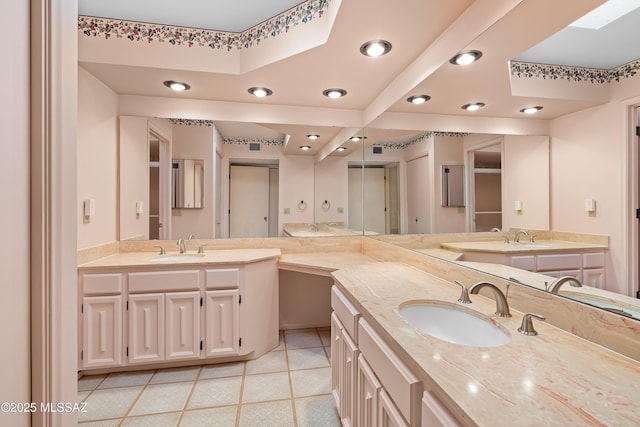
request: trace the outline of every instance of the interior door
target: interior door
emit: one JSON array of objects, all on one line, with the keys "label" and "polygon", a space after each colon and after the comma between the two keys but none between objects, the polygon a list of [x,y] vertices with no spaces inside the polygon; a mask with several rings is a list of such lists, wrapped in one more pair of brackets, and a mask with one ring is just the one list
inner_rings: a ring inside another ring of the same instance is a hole
[{"label": "interior door", "polygon": [[430,220],[429,199],[430,195],[429,184],[429,160],[428,156],[423,156],[407,162],[407,200],[408,222],[408,230],[409,234],[421,234],[430,232]]},{"label": "interior door", "polygon": [[269,167],[243,166],[231,165],[230,169],[229,220],[229,238],[254,237],[268,237],[269,229]]}]

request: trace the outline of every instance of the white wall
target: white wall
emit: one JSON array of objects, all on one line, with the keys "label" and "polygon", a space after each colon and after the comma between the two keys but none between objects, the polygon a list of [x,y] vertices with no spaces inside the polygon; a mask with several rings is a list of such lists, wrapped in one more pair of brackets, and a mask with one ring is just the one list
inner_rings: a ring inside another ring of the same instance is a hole
[{"label": "white wall", "polygon": [[213,238],[215,228],[214,181],[214,158],[215,154],[214,137],[214,128],[209,126],[198,126],[174,125],[172,136],[172,159],[199,159],[204,160],[204,173],[205,177],[203,209],[173,209],[172,216],[172,239],[187,238],[191,233],[197,238]]},{"label": "white wall", "polygon": [[[551,223],[554,230],[608,235],[610,237],[607,261],[606,290],[628,294],[628,285],[625,272],[627,268],[626,253],[626,239],[624,223],[625,191],[626,172],[624,166],[626,159],[626,132],[624,124],[625,108],[618,103],[613,102],[602,106],[593,108],[562,117],[551,122]],[[586,198],[594,198],[597,204],[595,215],[589,215],[584,208]]]},{"label": "white wall", "polygon": [[[549,136],[515,136],[505,135],[503,144],[504,160],[502,167],[502,209],[503,229],[516,228],[547,230],[551,228],[549,218]],[[514,203],[517,199],[522,202],[522,211],[516,212]],[[565,230],[554,226],[555,230]],[[578,183],[573,181],[574,186]]]},{"label": "white wall", "polygon": [[[0,14],[0,34],[5,41],[0,48],[4,64],[0,69],[0,78],[6,83],[0,102],[0,120],[4,131],[0,144],[0,191],[3,207],[0,211],[0,221],[3,225],[3,238],[7,242],[0,250],[0,263],[3,278],[0,282],[0,290],[3,296],[0,306],[0,322],[3,326],[0,332],[0,341],[4,343],[4,349],[0,353],[0,402],[31,402],[30,309],[30,260],[29,230],[30,222],[29,153],[30,135],[29,86],[30,66],[29,59],[30,45],[29,2],[17,2]],[[30,415],[26,413],[4,413],[0,414],[0,425],[21,427],[30,425]]]},{"label": "white wall", "polygon": [[[314,201],[315,207],[315,223],[328,222],[343,222],[346,224],[348,217],[348,160],[346,157],[330,156],[315,165],[315,197]],[[326,200],[331,206],[327,209],[321,207]],[[342,208],[343,212],[339,213],[337,208]]]},{"label": "white wall", "polygon": [[[280,159],[279,174],[279,203],[280,207],[279,224],[279,229],[282,230],[282,223],[310,223],[314,222],[314,167],[315,159],[311,156],[284,156]],[[300,210],[298,206],[302,200],[307,204],[306,210]],[[284,214],[284,210],[289,208],[290,214]]]},{"label": "white wall", "polygon": [[[78,68],[78,176],[83,178],[77,180],[78,196],[77,216],[78,220],[78,249],[93,247],[118,240],[116,228],[118,211],[117,206],[117,164],[118,160],[117,143],[118,122],[117,117],[117,94],[84,69]],[[85,199],[95,199],[95,215],[87,219],[83,213],[83,203]]]}]

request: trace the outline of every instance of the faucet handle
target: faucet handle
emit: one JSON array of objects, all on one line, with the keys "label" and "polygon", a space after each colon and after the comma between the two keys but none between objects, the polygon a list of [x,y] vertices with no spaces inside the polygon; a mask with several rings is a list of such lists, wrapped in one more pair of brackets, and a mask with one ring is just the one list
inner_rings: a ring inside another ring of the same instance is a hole
[{"label": "faucet handle", "polygon": [[461,292],[459,299],[457,301],[463,304],[469,304],[473,301],[470,300],[467,287],[462,283],[455,279],[454,283],[462,287]]},{"label": "faucet handle", "polygon": [[537,331],[533,328],[533,322],[532,318],[536,317],[534,318],[541,320],[546,320],[544,316],[532,313],[528,313],[523,316],[522,323],[518,331],[519,332],[525,335],[532,336],[538,335]]},{"label": "faucet handle", "polygon": [[502,241],[506,244],[509,244],[510,243],[509,238],[508,236],[504,236],[504,240]]},{"label": "faucet handle", "polygon": [[205,253],[204,251],[204,247],[208,246],[208,244],[201,244],[200,246],[199,244],[198,252],[196,253],[200,254],[204,254]]},{"label": "faucet handle", "polygon": [[155,245],[157,246],[153,246],[160,249],[160,255],[166,255],[166,251],[164,247],[165,246]]},{"label": "faucet handle", "polygon": [[529,239],[529,243],[535,243],[535,238],[538,236],[534,235],[531,235]]}]

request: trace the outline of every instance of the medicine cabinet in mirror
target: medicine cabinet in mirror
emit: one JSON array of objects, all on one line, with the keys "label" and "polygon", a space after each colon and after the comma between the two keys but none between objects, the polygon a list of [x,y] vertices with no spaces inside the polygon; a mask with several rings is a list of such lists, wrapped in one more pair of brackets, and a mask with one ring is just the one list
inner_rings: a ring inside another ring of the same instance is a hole
[{"label": "medicine cabinet in mirror", "polygon": [[203,207],[204,181],[204,160],[184,159],[172,159],[172,208],[189,209],[197,209]]}]

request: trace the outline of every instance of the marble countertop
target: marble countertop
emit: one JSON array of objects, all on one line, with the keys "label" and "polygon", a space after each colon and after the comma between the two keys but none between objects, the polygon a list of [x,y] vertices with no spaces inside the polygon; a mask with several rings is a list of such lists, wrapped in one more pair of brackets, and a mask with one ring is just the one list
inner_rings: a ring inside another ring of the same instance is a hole
[{"label": "marble countertop", "polygon": [[526,242],[514,243],[505,243],[501,240],[497,241],[450,242],[446,243],[441,243],[442,248],[459,252],[471,251],[472,252],[486,252],[510,254],[514,253],[575,250],[602,249],[608,249],[606,245],[587,243],[558,240],[540,240],[533,243]]},{"label": "marble countertop", "polygon": [[229,249],[225,250],[205,250],[205,254],[199,254],[192,252],[182,255],[176,252],[169,252],[165,255],[160,255],[156,252],[123,252],[98,259],[94,261],[79,265],[79,269],[114,267],[126,267],[147,266],[161,267],[183,265],[233,264],[242,264],[277,258],[281,255],[280,249]]},{"label": "marble countertop", "polygon": [[294,253],[280,255],[279,265],[281,269],[287,269],[289,266],[296,270],[300,268],[314,270],[323,270],[329,272],[358,265],[374,263],[378,261],[361,253],[343,252],[315,252],[313,253]]},{"label": "marble countertop", "polygon": [[506,425],[589,425],[624,426],[640,424],[640,405],[636,402],[640,391],[640,363],[582,339],[542,321],[533,320],[539,336],[526,336],[516,332],[522,321],[522,313],[512,309],[513,318],[491,317],[497,306],[493,300],[480,295],[470,295],[473,303],[462,307],[488,317],[510,335],[511,341],[501,347],[482,348],[457,345],[423,334],[404,321],[398,314],[398,306],[409,301],[436,300],[455,304],[459,294],[458,286],[404,264],[387,262],[356,266],[333,273],[339,287],[351,295],[356,307],[377,329],[396,353],[425,383],[425,388],[433,391],[464,424],[485,426]]}]

